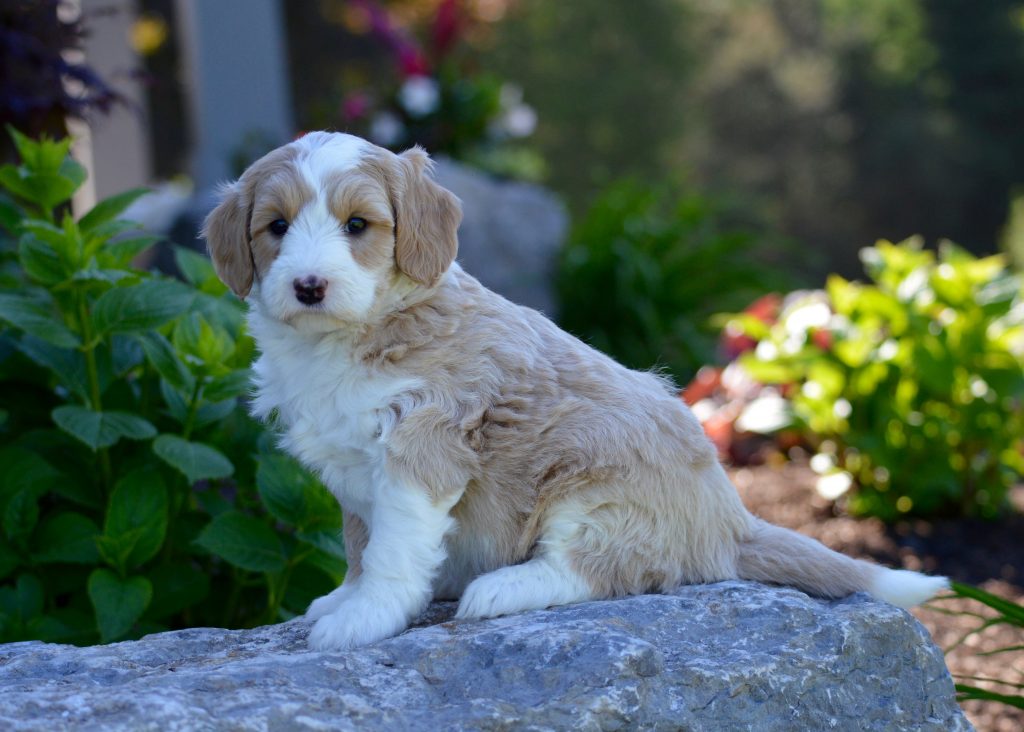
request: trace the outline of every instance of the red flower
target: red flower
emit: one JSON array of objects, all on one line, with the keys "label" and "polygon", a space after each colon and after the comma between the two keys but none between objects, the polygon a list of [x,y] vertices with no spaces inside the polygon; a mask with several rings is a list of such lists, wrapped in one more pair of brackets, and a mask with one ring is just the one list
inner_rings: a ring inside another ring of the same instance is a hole
[{"label": "red flower", "polygon": [[434,49],[437,58],[441,58],[448,53],[457,40],[463,25],[463,19],[460,9],[458,0],[443,0],[439,6],[434,21],[432,31],[432,37]]},{"label": "red flower", "polygon": [[685,388],[682,394],[684,401],[690,406],[713,395],[719,388],[721,381],[721,369],[710,366],[704,366],[698,372],[692,381]]},{"label": "red flower", "polygon": [[812,332],[811,336],[813,343],[820,349],[824,351],[829,351],[831,348],[833,339],[831,331],[824,329],[816,329]]},{"label": "red flower", "polygon": [[[756,300],[744,310],[744,313],[750,314],[765,323],[770,324],[775,322],[781,309],[782,299],[778,294],[771,293]],[[723,334],[720,343],[722,351],[727,361],[735,360],[739,355],[756,347],[758,341],[747,335],[736,332],[731,332],[728,327]]]}]

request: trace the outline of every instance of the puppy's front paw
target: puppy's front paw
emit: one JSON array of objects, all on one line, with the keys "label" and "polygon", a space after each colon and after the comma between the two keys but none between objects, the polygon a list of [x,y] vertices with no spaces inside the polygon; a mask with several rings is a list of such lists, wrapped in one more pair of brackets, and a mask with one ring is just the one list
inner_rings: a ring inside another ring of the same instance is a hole
[{"label": "puppy's front paw", "polygon": [[[407,627],[408,620],[385,603],[378,604],[369,602],[358,594],[343,599],[333,612],[325,615],[315,622],[311,630],[308,641],[310,648],[323,651],[332,650],[344,650],[369,644],[395,635]],[[326,600],[329,596],[320,599]]]},{"label": "puppy's front paw", "polygon": [[336,611],[344,601],[353,591],[353,587],[352,583],[347,583],[340,586],[328,594],[313,601],[310,605],[305,614],[306,619],[313,621],[317,620]]}]

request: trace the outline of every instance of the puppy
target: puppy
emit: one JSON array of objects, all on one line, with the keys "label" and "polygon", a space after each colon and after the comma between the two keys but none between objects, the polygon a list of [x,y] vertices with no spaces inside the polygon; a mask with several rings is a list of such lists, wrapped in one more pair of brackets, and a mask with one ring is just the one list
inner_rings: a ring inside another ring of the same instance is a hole
[{"label": "puppy", "polygon": [[432,180],[429,157],[418,147],[397,155],[348,134],[309,133],[257,161],[232,185],[203,225],[217,273],[237,296],[249,299],[249,325],[259,347],[252,412],[283,427],[282,446],[319,475],[342,505],[349,570],[342,586],[310,605],[311,647],[343,650],[401,633],[432,599],[459,599],[457,618],[469,619],[736,578],[789,585],[822,597],[837,598],[860,590],[906,608],[948,586],[945,579],[881,567],[832,552],[817,542],[760,520],[747,513],[696,419],[664,377],[627,369],[563,331],[538,312],[515,305],[481,286],[455,263],[461,208],[457,198]]}]

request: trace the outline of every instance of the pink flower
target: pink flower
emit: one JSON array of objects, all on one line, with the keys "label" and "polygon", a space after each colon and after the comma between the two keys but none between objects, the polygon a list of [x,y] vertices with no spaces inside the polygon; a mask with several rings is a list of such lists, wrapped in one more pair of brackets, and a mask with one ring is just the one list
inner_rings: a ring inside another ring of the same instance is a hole
[{"label": "pink flower", "polygon": [[393,25],[386,11],[377,3],[372,0],[350,0],[354,5],[364,11],[370,20],[370,26],[373,33],[388,45],[395,54],[399,69],[403,76],[428,75],[430,71],[429,65],[424,55],[409,35]]},{"label": "pink flower", "polygon": [[341,114],[343,118],[348,121],[353,121],[361,119],[366,116],[370,108],[370,99],[368,95],[362,92],[356,92],[346,96],[343,100],[341,107]]}]

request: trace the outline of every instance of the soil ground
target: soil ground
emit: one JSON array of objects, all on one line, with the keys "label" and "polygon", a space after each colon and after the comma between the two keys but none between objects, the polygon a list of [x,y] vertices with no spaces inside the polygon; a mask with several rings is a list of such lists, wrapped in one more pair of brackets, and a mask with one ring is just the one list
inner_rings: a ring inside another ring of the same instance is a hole
[{"label": "soil ground", "polygon": [[[730,469],[730,473],[748,508],[764,519],[814,537],[834,550],[891,566],[947,576],[954,580],[972,584],[1019,603],[1024,603],[1024,511],[995,522],[968,519],[928,521],[914,520],[888,526],[876,519],[857,519],[837,513],[832,503],[820,497],[813,488],[817,477],[805,464],[789,463]],[[1001,647],[1024,645],[1024,634],[1019,629],[997,625],[969,638],[946,655],[947,663],[955,678],[960,675],[1002,679],[1024,684],[1024,651],[988,656],[978,654]],[[982,622],[977,617],[949,614],[953,610],[981,613],[987,609],[971,601],[951,599],[934,601],[912,612],[930,632],[937,645],[945,650]],[[1024,710],[992,702],[965,701],[962,707],[979,732],[1019,732],[1024,729]],[[1015,502],[1024,504],[1024,487],[1014,493]],[[1022,691],[988,685],[993,691],[1018,693]]]}]

